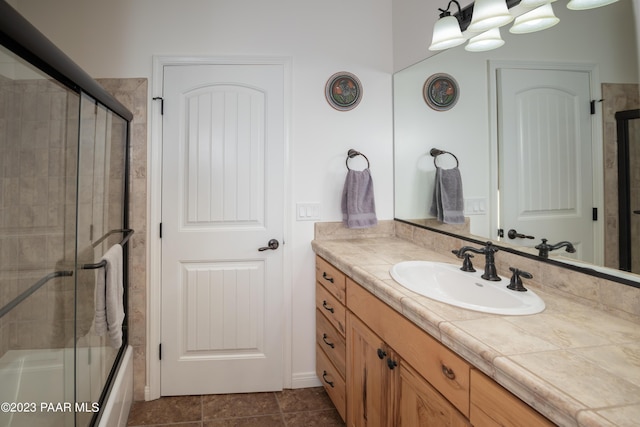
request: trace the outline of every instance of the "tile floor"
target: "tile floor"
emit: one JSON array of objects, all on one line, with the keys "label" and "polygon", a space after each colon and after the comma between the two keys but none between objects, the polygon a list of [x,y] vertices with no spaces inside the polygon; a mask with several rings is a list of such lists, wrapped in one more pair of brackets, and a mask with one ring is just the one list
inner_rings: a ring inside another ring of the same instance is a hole
[{"label": "tile floor", "polygon": [[128,427],[140,426],[151,427],[169,426],[174,427],[248,427],[252,426],[269,427],[341,427],[345,425],[322,387],[274,392],[241,394],[163,397],[157,400],[146,402],[133,402],[128,421]]}]

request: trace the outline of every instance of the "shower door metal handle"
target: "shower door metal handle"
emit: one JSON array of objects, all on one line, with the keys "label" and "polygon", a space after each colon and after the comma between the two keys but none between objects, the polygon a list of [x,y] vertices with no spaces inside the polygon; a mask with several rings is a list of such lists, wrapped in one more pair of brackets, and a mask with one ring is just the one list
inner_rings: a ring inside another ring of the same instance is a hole
[{"label": "shower door metal handle", "polygon": [[270,239],[268,243],[268,246],[259,248],[258,251],[275,250],[279,247],[279,243],[278,240],[274,239]]}]

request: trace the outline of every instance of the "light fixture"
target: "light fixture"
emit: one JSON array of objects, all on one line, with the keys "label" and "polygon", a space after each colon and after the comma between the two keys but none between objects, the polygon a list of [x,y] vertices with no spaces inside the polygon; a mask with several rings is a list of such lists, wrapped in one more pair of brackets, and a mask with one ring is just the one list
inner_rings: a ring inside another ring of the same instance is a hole
[{"label": "light fixture", "polygon": [[573,10],[584,10],[591,9],[611,4],[619,0],[570,0],[568,4],[567,3],[567,8]]},{"label": "light fixture", "polygon": [[502,46],[505,42],[501,37],[499,28],[493,28],[489,30],[476,36],[471,38],[465,47],[465,50],[472,52],[479,52],[491,50],[495,49]]},{"label": "light fixture", "polygon": [[547,3],[517,17],[513,25],[510,29],[510,33],[519,34],[529,33],[546,29],[558,24],[559,20],[554,14],[551,4]]},{"label": "light fixture", "polygon": [[472,18],[468,30],[472,32],[479,33],[486,31],[492,28],[496,28],[507,24],[513,20],[513,16],[510,14],[505,0],[476,0],[473,9]]},{"label": "light fixture", "polygon": [[442,50],[457,46],[464,43],[465,39],[462,35],[458,19],[449,12],[452,3],[454,3],[458,6],[458,10],[460,13],[460,4],[455,0],[451,0],[448,5],[446,10],[440,9],[440,18],[434,26],[433,33],[432,42],[428,49],[433,51],[438,50]]}]

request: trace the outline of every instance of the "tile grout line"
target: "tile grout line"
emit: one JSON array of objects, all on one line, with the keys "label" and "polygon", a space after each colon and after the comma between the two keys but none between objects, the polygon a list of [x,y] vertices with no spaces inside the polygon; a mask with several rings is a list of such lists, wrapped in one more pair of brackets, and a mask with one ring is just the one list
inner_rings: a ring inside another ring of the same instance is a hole
[{"label": "tile grout line", "polygon": [[278,397],[277,393],[274,392],[273,394],[275,398],[279,409],[281,422],[282,422],[283,427],[287,427],[287,424],[284,417],[284,413],[282,409],[282,406],[279,398]]}]

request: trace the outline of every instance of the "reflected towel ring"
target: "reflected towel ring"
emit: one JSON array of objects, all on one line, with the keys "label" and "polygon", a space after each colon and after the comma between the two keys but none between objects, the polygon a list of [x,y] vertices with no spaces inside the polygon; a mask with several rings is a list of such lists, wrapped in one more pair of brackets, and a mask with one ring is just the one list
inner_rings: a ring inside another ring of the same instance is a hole
[{"label": "reflected towel ring", "polygon": [[436,158],[440,155],[444,154],[448,154],[452,156],[456,161],[456,167],[459,167],[459,161],[457,157],[452,153],[447,151],[438,149],[433,147],[430,151],[430,155],[435,158],[434,159],[434,166],[438,167],[436,162]]},{"label": "reflected towel ring", "polygon": [[348,161],[349,159],[358,156],[358,155],[364,157],[367,162],[367,168],[370,168],[370,164],[368,159],[364,154],[353,149],[349,149],[346,160],[346,166],[348,170],[352,170],[349,168]]}]

